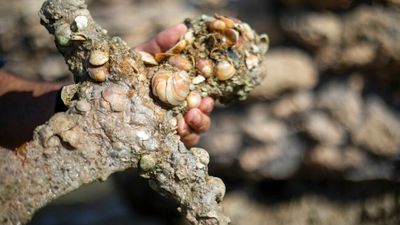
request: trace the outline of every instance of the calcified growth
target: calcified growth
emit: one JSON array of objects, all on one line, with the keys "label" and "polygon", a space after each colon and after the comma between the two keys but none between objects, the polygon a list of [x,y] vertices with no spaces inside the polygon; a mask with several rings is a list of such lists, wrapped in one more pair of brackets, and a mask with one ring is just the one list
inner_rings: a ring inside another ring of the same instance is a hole
[{"label": "calcified growth", "polygon": [[265,35],[258,36],[247,24],[235,19],[222,16],[209,17],[204,15],[196,19],[188,19],[184,22],[188,28],[188,31],[177,44],[165,53],[156,54],[154,61],[161,63],[153,71],[152,82],[153,94],[158,97],[161,101],[169,105],[177,106],[182,109],[188,108],[186,98],[192,92],[200,93],[202,97],[211,96],[218,99],[223,102],[228,102],[234,99],[245,99],[250,91],[262,80],[257,69],[263,56],[268,48],[268,37]]},{"label": "calcified growth", "polygon": [[258,36],[245,23],[225,17],[203,17],[185,22],[190,29],[175,46],[165,53],[154,56],[132,50],[119,37],[109,37],[106,31],[94,22],[83,0],[47,0],[40,11],[41,22],[55,38],[57,47],[63,55],[77,83],[63,88],[62,99],[69,109],[64,113],[57,113],[45,124],[35,129],[33,140],[14,151],[0,149],[0,224],[19,224],[27,222],[36,210],[55,198],[97,179],[105,180],[111,173],[133,167],[139,169],[142,176],[149,179],[149,187],[176,200],[180,205],[179,209],[192,224],[229,224],[229,219],[223,215],[219,205],[225,195],[225,186],[219,178],[208,176],[207,168],[210,159],[206,150],[198,148],[187,149],[180,141],[175,131],[177,122],[176,116],[188,108],[196,107],[203,96],[211,96],[224,102],[237,98],[242,99],[261,79],[256,69],[268,46],[268,39],[264,36]]}]

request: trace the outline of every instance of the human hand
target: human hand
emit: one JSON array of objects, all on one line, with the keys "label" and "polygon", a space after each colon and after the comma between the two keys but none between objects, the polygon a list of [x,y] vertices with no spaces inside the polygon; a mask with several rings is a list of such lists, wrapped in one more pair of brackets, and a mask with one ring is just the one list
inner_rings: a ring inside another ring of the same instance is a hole
[{"label": "human hand", "polygon": [[[194,108],[185,113],[184,117],[178,121],[178,125],[177,129],[178,133],[181,137],[182,142],[189,147],[197,144],[200,138],[200,133],[205,132],[209,129],[211,123],[209,113],[213,110],[214,106],[214,100],[210,97],[206,97],[202,99],[201,103],[198,108]],[[152,54],[164,52],[173,46],[179,39],[187,30],[186,26],[183,24],[179,24],[163,31],[158,34],[150,40],[136,47],[135,49],[140,51],[144,51]]]}]

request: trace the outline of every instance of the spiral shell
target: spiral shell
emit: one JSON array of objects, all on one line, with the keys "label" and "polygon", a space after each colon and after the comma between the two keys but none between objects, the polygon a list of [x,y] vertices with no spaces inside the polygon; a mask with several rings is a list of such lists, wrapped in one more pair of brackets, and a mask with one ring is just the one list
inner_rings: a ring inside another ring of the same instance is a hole
[{"label": "spiral shell", "polygon": [[216,67],[216,71],[215,74],[218,79],[223,81],[232,78],[236,71],[233,65],[227,61],[225,60],[220,62],[219,62]]},{"label": "spiral shell", "polygon": [[161,69],[155,73],[152,79],[152,90],[153,94],[159,98],[162,102],[167,103],[171,105],[178,105],[184,102],[186,98],[189,94],[191,81],[189,76],[186,71],[173,72]]}]

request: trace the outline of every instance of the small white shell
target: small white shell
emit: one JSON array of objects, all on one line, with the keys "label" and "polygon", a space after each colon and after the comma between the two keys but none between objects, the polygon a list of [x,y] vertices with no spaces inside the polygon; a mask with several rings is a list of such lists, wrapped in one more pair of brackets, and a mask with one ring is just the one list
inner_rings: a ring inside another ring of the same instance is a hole
[{"label": "small white shell", "polygon": [[89,62],[91,65],[98,66],[104,65],[109,59],[109,52],[107,51],[102,50],[98,49],[94,49],[96,50],[92,50],[89,58]]},{"label": "small white shell", "polygon": [[81,31],[85,29],[88,25],[88,18],[85,16],[78,16],[74,19],[77,29],[79,30],[77,31]]},{"label": "small white shell", "polygon": [[199,84],[205,81],[205,77],[201,75],[196,76],[194,79],[193,77],[192,84]]},{"label": "small white shell", "polygon": [[226,80],[230,79],[234,75],[236,71],[233,65],[227,61],[225,60],[220,62],[219,62],[216,67],[216,76],[218,79],[223,81]]},{"label": "small white shell", "polygon": [[143,62],[147,65],[155,66],[159,64],[158,63],[152,55],[146,52],[142,51],[138,51],[138,52],[140,55]]},{"label": "small white shell", "polygon": [[188,43],[186,44],[191,44],[193,43],[195,39],[193,31],[188,31],[183,37],[183,39]]}]

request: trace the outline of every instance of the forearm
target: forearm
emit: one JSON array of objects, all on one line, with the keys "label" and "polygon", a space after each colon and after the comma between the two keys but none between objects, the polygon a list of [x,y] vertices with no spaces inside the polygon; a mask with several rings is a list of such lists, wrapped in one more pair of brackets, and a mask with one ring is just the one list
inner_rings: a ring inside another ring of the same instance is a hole
[{"label": "forearm", "polygon": [[32,81],[17,77],[10,74],[4,71],[0,70],[0,97],[1,97],[6,94],[12,92],[30,92],[33,97],[37,97],[52,91],[59,90],[62,86],[62,84],[54,83],[48,83]]},{"label": "forearm", "polygon": [[0,146],[12,149],[31,139],[34,128],[48,120],[55,111],[57,92],[61,87],[61,84],[40,83],[19,78],[1,71],[0,72]]}]

